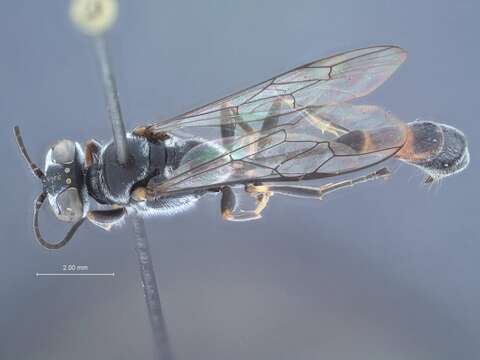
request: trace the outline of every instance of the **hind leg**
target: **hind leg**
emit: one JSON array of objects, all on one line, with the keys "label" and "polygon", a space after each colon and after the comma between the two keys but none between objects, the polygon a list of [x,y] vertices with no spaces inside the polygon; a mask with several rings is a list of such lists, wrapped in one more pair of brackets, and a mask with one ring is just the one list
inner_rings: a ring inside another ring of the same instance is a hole
[{"label": "hind leg", "polygon": [[318,187],[312,187],[297,185],[262,184],[256,185],[251,184],[246,186],[246,191],[252,194],[262,193],[279,194],[287,196],[296,197],[320,199],[325,195],[336,190],[349,187],[352,187],[357,184],[390,176],[390,172],[386,167],[381,169],[360,177],[339,182],[326,184]]}]

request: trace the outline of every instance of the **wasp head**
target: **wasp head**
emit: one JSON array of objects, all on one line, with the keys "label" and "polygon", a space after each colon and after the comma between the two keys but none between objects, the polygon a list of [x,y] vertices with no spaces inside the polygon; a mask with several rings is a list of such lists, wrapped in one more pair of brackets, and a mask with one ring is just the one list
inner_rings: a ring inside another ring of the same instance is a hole
[{"label": "wasp head", "polygon": [[[58,249],[64,246],[73,236],[75,232],[83,222],[88,212],[88,195],[85,182],[85,178],[83,166],[84,155],[80,145],[77,143],[66,139],[58,141],[48,150],[45,162],[45,173],[31,160],[22,139],[19,127],[14,127],[14,134],[21,153],[26,161],[29,165],[34,175],[40,179],[43,185],[43,191],[39,194],[34,202],[33,223],[33,228],[37,239],[41,245],[49,249]],[[56,243],[47,242],[41,234],[39,224],[39,211],[44,202],[47,197],[56,218],[64,222],[72,223],[70,229],[62,240]]]},{"label": "wasp head", "polygon": [[80,145],[72,140],[62,139],[53,144],[46,154],[45,163],[45,177],[43,181],[44,190],[48,195],[49,203],[56,217],[60,220],[66,222],[76,222],[85,216],[88,209],[88,197],[86,192],[85,179],[83,168],[84,155]]}]

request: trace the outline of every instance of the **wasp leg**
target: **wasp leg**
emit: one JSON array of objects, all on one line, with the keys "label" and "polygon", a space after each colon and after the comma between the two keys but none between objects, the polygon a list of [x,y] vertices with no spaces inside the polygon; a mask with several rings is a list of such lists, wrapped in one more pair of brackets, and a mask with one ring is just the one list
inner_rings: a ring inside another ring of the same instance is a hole
[{"label": "wasp leg", "polygon": [[147,200],[147,188],[142,186],[139,186],[132,191],[131,196],[132,199],[137,202],[143,202]]},{"label": "wasp leg", "polygon": [[[240,210],[236,211],[236,197],[231,187],[226,186],[220,189],[222,193],[221,208],[223,219],[231,221],[246,221],[260,219],[262,211],[266,208],[272,194],[269,190],[261,191],[258,189],[252,193],[256,200],[256,206],[254,210]],[[223,144],[226,145],[228,137],[234,137],[235,133],[235,128],[236,122],[231,120],[236,115],[232,108],[224,108],[221,113],[221,129]],[[278,116],[273,116],[274,113],[278,111],[281,106],[281,100],[274,101],[269,111],[269,115],[264,121],[262,125],[261,132],[265,132],[270,130],[277,126],[278,122]],[[242,117],[238,115],[240,121],[238,124],[243,131],[247,134],[252,134],[255,130],[249,124],[243,121]],[[258,144],[252,144],[253,148],[251,153],[256,153]]]},{"label": "wasp leg", "polygon": [[236,210],[236,196],[231,187],[226,186],[221,189],[222,194],[221,203],[221,208],[222,216],[225,220],[234,221],[244,221],[255,220],[261,218],[261,212],[266,208],[270,195],[269,193],[263,193],[255,194],[256,200],[256,208],[253,210]]},{"label": "wasp leg", "polygon": [[272,114],[278,113],[281,108],[283,100],[280,98],[275,100],[274,100],[269,110],[269,114],[268,116],[263,122],[261,130],[263,132],[270,130],[276,127],[278,123],[279,119],[278,115],[276,116]]},{"label": "wasp leg", "polygon": [[[223,140],[223,145],[227,145],[228,141],[227,139],[235,137],[235,130],[237,124],[246,134],[250,134],[256,131],[249,124],[242,119],[242,116],[237,113],[239,111],[231,107],[229,103],[226,103],[220,113],[221,129],[221,136]],[[283,100],[280,99],[273,102],[271,108],[270,106],[269,114],[263,122],[260,132],[265,132],[272,129],[277,126],[278,122],[278,116],[272,115],[277,112],[281,108]],[[237,117],[240,121],[236,121]]]},{"label": "wasp leg", "polygon": [[84,163],[86,168],[88,168],[95,163],[97,163],[100,155],[101,149],[102,148],[101,144],[94,139],[89,139],[85,144],[85,159]]},{"label": "wasp leg", "polygon": [[232,122],[233,116],[234,118],[234,113],[232,109],[228,108],[223,108],[220,113],[220,114],[221,127],[220,128],[222,141],[224,146],[228,145],[228,140],[229,138],[233,138],[235,134],[235,122]]},{"label": "wasp leg", "polygon": [[108,231],[112,228],[113,225],[121,223],[125,216],[126,216],[127,212],[125,208],[114,208],[116,209],[102,210],[93,210],[88,212],[87,216],[90,222],[97,226],[98,226]]},{"label": "wasp leg", "polygon": [[351,187],[357,184],[377,179],[387,177],[391,172],[386,168],[382,168],[382,169],[360,177],[335,183],[326,184],[319,187],[309,187],[305,186],[268,184],[254,185],[246,185],[246,191],[253,194],[258,193],[263,193],[268,192],[272,194],[280,194],[295,197],[310,198],[321,199],[326,194],[342,188]]}]

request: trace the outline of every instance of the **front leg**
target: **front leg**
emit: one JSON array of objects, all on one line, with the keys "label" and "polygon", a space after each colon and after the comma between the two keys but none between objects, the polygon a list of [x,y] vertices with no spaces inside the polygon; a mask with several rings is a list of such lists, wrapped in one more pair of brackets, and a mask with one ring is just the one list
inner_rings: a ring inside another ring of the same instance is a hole
[{"label": "front leg", "polygon": [[126,208],[120,207],[122,208],[116,208],[105,210],[93,210],[88,212],[87,217],[91,223],[108,231],[111,230],[112,226],[119,224],[122,222],[127,214]]}]

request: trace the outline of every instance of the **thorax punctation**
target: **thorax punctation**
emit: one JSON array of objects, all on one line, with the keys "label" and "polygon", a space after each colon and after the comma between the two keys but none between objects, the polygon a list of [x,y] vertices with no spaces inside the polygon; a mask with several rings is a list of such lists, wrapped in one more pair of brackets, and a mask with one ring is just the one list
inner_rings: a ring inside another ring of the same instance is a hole
[{"label": "thorax punctation", "polygon": [[143,215],[152,215],[178,212],[191,206],[202,194],[197,194],[178,197],[163,197],[142,202],[136,202],[131,198],[132,191],[141,186],[146,186],[152,177],[168,179],[171,174],[181,163],[182,159],[187,152],[200,142],[174,136],[170,136],[164,140],[156,142],[152,142],[143,137],[127,134],[127,140],[130,156],[129,160],[133,166],[120,166],[116,160],[116,154],[114,142],[110,142],[103,146],[93,164],[87,171],[86,182],[89,195],[95,199],[98,203],[108,205],[132,206]]}]

